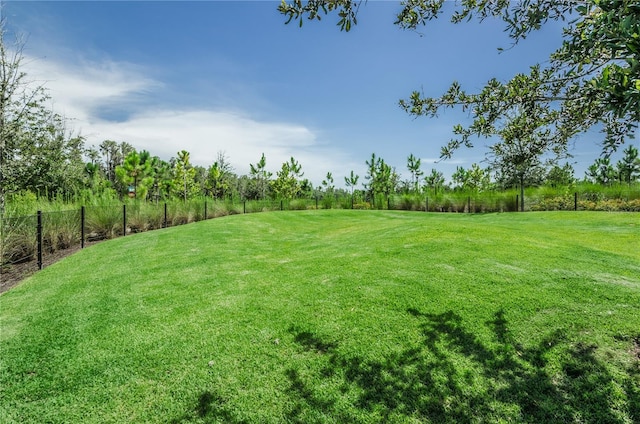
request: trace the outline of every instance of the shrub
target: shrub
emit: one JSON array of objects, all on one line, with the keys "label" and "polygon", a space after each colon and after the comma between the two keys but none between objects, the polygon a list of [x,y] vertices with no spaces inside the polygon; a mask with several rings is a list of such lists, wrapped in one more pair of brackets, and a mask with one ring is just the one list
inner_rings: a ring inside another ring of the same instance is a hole
[{"label": "shrub", "polygon": [[320,207],[324,209],[332,209],[337,202],[334,196],[325,196],[321,199],[320,203]]},{"label": "shrub", "polygon": [[80,242],[80,230],[81,222],[79,210],[66,210],[68,211],[51,212],[43,213],[43,245],[46,250],[52,253],[58,250],[66,249]]},{"label": "shrub", "polygon": [[369,202],[363,201],[361,201],[353,204],[353,209],[371,209],[371,205]]},{"label": "shrub", "polygon": [[[285,205],[284,209],[289,210],[305,210],[309,208],[308,203],[306,199],[292,199]],[[314,199],[313,208],[315,208],[315,201]]]},{"label": "shrub", "polygon": [[95,240],[110,239],[122,233],[122,206],[93,206],[86,208],[85,222],[88,239],[92,241]]},{"label": "shrub", "polygon": [[132,233],[137,233],[147,231],[151,228],[151,217],[149,213],[147,213],[148,209],[143,211],[139,204],[135,205],[131,205],[127,206],[127,226]]},{"label": "shrub", "polygon": [[34,215],[29,216],[23,216],[11,218],[4,218],[0,220],[0,266],[8,264],[24,262],[32,260],[37,248],[36,239],[36,219]]},{"label": "shrub", "polygon": [[396,206],[395,201],[394,203],[395,209],[405,210],[409,211],[413,211],[424,210],[425,206],[425,201],[424,197],[416,194],[404,194],[400,196],[400,199]]}]

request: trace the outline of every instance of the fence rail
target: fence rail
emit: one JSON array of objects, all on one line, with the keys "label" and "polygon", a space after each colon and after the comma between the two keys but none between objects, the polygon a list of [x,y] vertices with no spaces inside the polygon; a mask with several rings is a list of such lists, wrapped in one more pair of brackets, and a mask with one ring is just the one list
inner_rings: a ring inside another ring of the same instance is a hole
[{"label": "fence rail", "polygon": [[[365,201],[351,197],[333,197],[285,200],[257,200],[237,202],[227,201],[205,201],[186,203],[135,203],[112,206],[83,206],[78,209],[49,212],[38,211],[36,215],[0,217],[0,274],[14,264],[29,263],[36,269],[42,269],[47,256],[71,248],[84,248],[85,244],[135,233],[170,227],[232,214],[241,214],[283,210],[328,209],[378,209],[465,213],[504,212],[518,212],[520,203],[519,194],[507,196],[504,192],[484,193],[474,196],[466,194],[448,192],[430,196],[406,195],[379,196]],[[640,211],[640,192],[612,199],[605,199],[598,193],[564,193],[525,198],[525,211],[551,210],[601,210]]]}]

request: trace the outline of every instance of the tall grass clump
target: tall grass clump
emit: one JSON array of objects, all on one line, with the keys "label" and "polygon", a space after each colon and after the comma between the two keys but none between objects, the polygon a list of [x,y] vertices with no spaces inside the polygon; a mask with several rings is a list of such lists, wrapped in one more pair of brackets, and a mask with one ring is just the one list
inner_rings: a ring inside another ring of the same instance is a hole
[{"label": "tall grass clump", "polygon": [[289,200],[285,200],[283,206],[283,210],[300,210],[315,209],[316,205],[316,199],[291,199]]},{"label": "tall grass clump", "polygon": [[193,216],[191,207],[190,202],[173,202],[168,204],[167,211],[167,218],[168,222],[171,226],[182,225],[186,224],[193,221]]},{"label": "tall grass clump", "polygon": [[331,195],[325,195],[320,198],[318,202],[319,204],[319,208],[326,209],[331,209],[335,208],[336,200],[335,196]]},{"label": "tall grass clump", "polygon": [[414,211],[425,210],[426,204],[426,197],[420,194],[413,194],[408,193],[397,196],[394,196],[392,202],[392,209],[397,209],[410,211]]},{"label": "tall grass clump", "polygon": [[86,205],[85,228],[89,240],[94,240],[111,239],[122,233],[122,203],[112,196],[107,195],[93,196]]},{"label": "tall grass clump", "polygon": [[267,199],[259,199],[257,200],[248,200],[244,202],[240,206],[244,208],[238,212],[241,213],[246,210],[246,213],[253,213],[274,211],[280,209],[280,202],[278,201]]},{"label": "tall grass clump", "polygon": [[89,240],[95,240],[110,239],[122,234],[122,206],[91,206],[86,208],[86,219],[85,224]]},{"label": "tall grass clump", "polygon": [[225,200],[221,200],[211,199],[207,201],[207,219],[216,218],[229,215],[230,213],[229,207],[233,204],[231,201]]},{"label": "tall grass clump", "polygon": [[340,197],[338,201],[341,209],[352,209],[357,200],[351,196],[343,196],[345,197]]},{"label": "tall grass clump", "polygon": [[143,209],[146,220],[147,229],[152,230],[162,228],[164,224],[164,204],[152,203],[145,203]]},{"label": "tall grass clump", "polygon": [[5,265],[27,261],[32,259],[36,251],[36,219],[35,214],[38,209],[39,202],[35,194],[28,192],[14,194],[9,197],[4,212],[0,218],[0,268]]},{"label": "tall grass clump", "polygon": [[6,265],[28,261],[32,259],[35,254],[37,248],[36,237],[36,218],[34,215],[9,217],[6,215],[0,218],[0,268]]},{"label": "tall grass clump", "polygon": [[155,229],[162,228],[164,221],[164,206],[149,202],[132,201],[127,203],[127,226],[130,232],[135,233],[147,231]]},{"label": "tall grass clump", "polygon": [[80,244],[81,232],[81,219],[79,210],[75,209],[73,210],[63,210],[52,212],[47,212],[42,214],[43,238],[43,248],[49,252],[52,253],[58,250],[62,250],[67,249],[76,244]]}]

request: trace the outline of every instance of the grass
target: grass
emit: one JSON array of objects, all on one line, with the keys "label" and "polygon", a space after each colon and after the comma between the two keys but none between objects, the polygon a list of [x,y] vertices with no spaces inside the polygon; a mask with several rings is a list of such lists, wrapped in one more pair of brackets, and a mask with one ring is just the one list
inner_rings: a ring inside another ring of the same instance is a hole
[{"label": "grass", "polygon": [[90,247],[42,271],[0,297],[0,422],[167,422],[171,423],[296,422],[559,422],[628,423],[640,421],[640,220],[638,214],[553,212],[543,213],[471,215],[386,211],[321,210],[237,215],[112,240]]}]

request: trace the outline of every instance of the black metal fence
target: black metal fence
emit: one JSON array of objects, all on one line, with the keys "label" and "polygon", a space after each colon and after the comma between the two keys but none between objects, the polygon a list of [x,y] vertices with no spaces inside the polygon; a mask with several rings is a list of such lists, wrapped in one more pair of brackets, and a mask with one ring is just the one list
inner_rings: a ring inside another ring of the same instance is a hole
[{"label": "black metal fence", "polygon": [[[348,196],[340,198],[333,197],[286,200],[258,200],[237,202],[225,201],[196,201],[184,203],[151,203],[141,202],[110,206],[83,206],[79,209],[49,212],[38,211],[36,215],[0,218],[0,273],[4,273],[14,265],[26,263],[36,271],[71,249],[84,248],[86,244],[130,234],[181,225],[226,215],[284,210],[329,209],[380,209],[462,213],[511,212],[520,210],[522,206],[519,194],[489,193],[474,196],[467,194],[449,192],[430,196],[408,195],[378,196],[372,199],[360,199]],[[625,198],[604,199],[597,193],[576,193],[539,197],[525,198],[524,211],[549,210],[605,210],[640,211],[640,194]]]},{"label": "black metal fence", "polygon": [[83,206],[79,209],[50,212],[37,211],[36,215],[4,217],[0,218],[0,274],[5,274],[11,266],[27,263],[35,269],[42,269],[45,263],[69,249],[84,248],[86,244],[136,233],[185,224],[226,215],[292,209],[308,209],[312,207],[319,207],[317,199],[297,201],[256,201],[236,203],[228,202],[193,202],[188,204],[170,203],[155,204],[151,203],[135,203],[112,206]]}]

